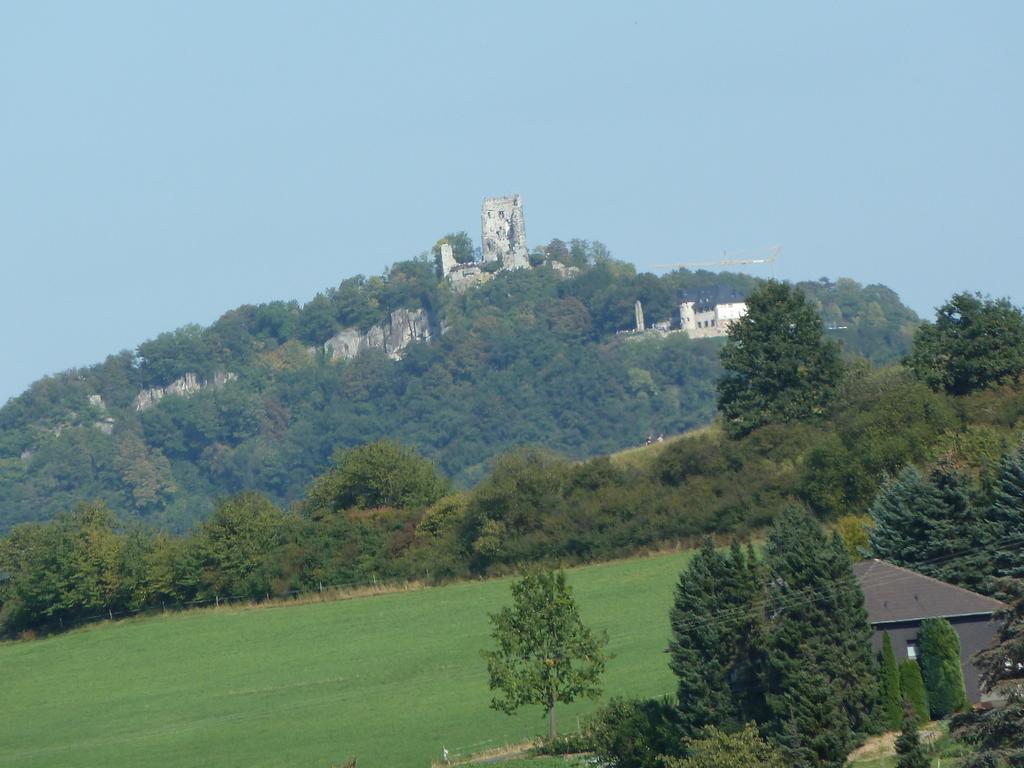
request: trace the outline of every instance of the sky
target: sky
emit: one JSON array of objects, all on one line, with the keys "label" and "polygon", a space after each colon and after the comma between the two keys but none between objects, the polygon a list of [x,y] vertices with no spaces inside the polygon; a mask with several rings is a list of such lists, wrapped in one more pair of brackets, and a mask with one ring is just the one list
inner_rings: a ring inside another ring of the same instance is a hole
[{"label": "sky", "polygon": [[512,2],[104,2],[0,3],[0,404],[42,376],[85,365],[187,323],[209,324],[231,307],[280,299],[304,301],[353,274],[378,275],[393,261],[416,257],[447,232],[465,230],[478,242],[480,206],[485,195],[522,194],[530,246],[558,237],[600,240],[618,257],[649,271],[657,264],[714,260],[727,251],[782,245],[776,275],[789,280],[846,277],[890,286],[924,318],[956,291],[972,290],[1024,304],[1024,269],[1020,265],[1024,165],[1023,2],[957,2]]}]

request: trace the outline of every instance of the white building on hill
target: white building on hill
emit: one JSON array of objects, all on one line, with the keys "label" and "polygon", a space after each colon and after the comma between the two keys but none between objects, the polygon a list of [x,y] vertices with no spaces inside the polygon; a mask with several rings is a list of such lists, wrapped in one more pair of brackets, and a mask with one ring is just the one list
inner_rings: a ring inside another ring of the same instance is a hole
[{"label": "white building on hill", "polygon": [[731,324],[746,314],[747,308],[745,301],[738,297],[733,296],[726,299],[718,297],[706,297],[696,300],[683,300],[679,308],[679,327],[693,338],[703,338],[725,336]]}]

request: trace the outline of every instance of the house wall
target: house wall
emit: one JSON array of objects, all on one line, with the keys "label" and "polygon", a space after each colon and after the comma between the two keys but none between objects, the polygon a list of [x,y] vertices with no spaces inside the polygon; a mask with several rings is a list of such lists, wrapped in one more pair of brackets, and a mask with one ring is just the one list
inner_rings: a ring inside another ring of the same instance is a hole
[{"label": "house wall", "polygon": [[[991,646],[999,625],[988,616],[948,619],[960,637],[960,655],[966,690],[969,700],[975,704],[989,698],[981,693],[979,685],[979,670],[969,661],[974,654]],[[881,652],[884,631],[888,631],[895,656],[898,663],[908,659],[908,646],[918,647],[917,640],[920,627],[920,621],[900,622],[873,625],[875,630],[872,642],[875,652]]]}]

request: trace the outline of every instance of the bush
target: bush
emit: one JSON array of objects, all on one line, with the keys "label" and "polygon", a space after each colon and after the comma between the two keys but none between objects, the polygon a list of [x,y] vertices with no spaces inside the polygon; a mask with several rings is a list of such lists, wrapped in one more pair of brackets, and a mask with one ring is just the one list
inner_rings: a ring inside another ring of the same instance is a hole
[{"label": "bush", "polygon": [[589,749],[596,753],[601,761],[623,768],[661,768],[660,755],[679,754],[680,744],[674,703],[669,698],[641,700],[615,697],[596,713],[588,724],[586,741]]},{"label": "bush", "polygon": [[756,766],[760,768],[784,768],[787,764],[776,746],[759,735],[756,726],[752,723],[747,723],[743,730],[736,733],[725,733],[712,726],[705,729],[702,738],[693,740],[687,747],[688,755],[682,759],[674,759],[670,757],[663,762],[667,768],[743,768]]}]

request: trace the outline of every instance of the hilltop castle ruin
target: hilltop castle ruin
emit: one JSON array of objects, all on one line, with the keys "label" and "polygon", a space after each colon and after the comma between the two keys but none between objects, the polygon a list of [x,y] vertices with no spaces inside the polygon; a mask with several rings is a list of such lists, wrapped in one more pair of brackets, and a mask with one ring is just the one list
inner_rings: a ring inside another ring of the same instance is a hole
[{"label": "hilltop castle ruin", "polygon": [[[464,292],[467,288],[490,281],[496,272],[531,267],[526,237],[525,223],[521,195],[488,197],[484,199],[481,211],[481,261],[458,265],[448,242],[440,245],[440,257],[442,274],[456,291]],[[571,269],[552,261],[552,266],[561,272]]]},{"label": "hilltop castle ruin", "polygon": [[481,234],[482,254],[484,263],[499,261],[504,269],[513,269],[529,267],[529,262],[525,226],[521,197],[517,195],[485,198],[482,206],[481,219]]}]

